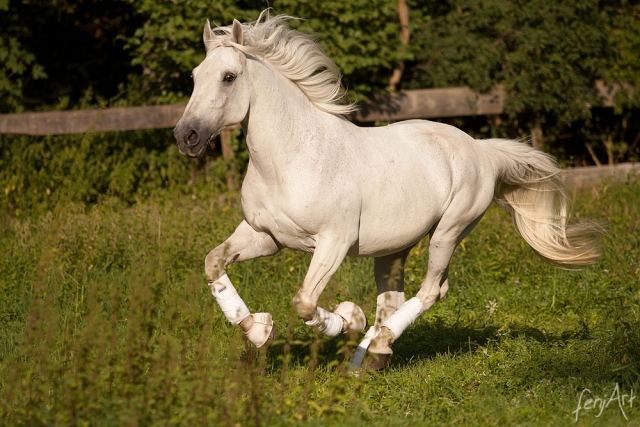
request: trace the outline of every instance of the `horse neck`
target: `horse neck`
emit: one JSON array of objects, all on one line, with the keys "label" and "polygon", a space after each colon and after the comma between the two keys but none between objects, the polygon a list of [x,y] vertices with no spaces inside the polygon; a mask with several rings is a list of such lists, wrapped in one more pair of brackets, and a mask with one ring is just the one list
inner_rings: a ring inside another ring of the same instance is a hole
[{"label": "horse neck", "polygon": [[[251,160],[255,166],[264,170],[286,164],[290,155],[299,155],[310,143],[317,144],[323,142],[317,136],[322,134],[323,130],[339,119],[316,108],[295,84],[258,60],[248,60],[249,70],[253,87],[250,108],[248,117],[243,124]],[[309,135],[313,128],[314,138],[304,137]]]}]

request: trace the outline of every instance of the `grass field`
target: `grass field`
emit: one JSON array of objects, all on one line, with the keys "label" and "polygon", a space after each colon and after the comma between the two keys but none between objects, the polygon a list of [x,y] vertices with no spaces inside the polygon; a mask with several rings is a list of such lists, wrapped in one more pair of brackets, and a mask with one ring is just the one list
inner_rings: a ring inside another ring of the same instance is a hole
[{"label": "grass field", "polygon": [[[252,311],[271,311],[277,324],[277,341],[267,352],[244,348],[240,330],[229,325],[210,294],[203,271],[204,256],[231,233],[242,217],[237,196],[197,190],[191,196],[168,193],[127,206],[108,198],[91,207],[61,202],[51,213],[2,217],[0,231],[0,425],[81,425],[104,426],[206,425],[253,426],[294,425],[398,426],[447,425],[639,425],[640,399],[631,400],[640,390],[640,182],[632,178],[626,185],[597,187],[575,197],[575,214],[609,222],[602,262],[580,272],[557,270],[538,259],[517,234],[508,217],[494,206],[453,256],[450,293],[407,330],[395,345],[391,367],[381,372],[349,373],[343,360],[354,347],[353,340],[320,338],[291,314],[291,300],[306,271],[310,256],[286,250],[274,257],[233,265],[228,273]],[[371,259],[346,259],[320,301],[327,309],[346,299],[361,304],[372,323],[376,303]],[[414,248],[407,266],[407,295],[415,294],[426,270],[426,242]]]}]

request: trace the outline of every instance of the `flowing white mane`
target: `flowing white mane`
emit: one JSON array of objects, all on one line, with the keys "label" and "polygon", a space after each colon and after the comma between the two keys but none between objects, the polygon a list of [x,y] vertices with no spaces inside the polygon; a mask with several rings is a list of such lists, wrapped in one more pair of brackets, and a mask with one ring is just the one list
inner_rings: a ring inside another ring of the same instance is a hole
[{"label": "flowing white mane", "polygon": [[268,10],[264,10],[255,22],[242,24],[243,30],[243,46],[231,41],[232,26],[217,27],[212,30],[215,36],[208,45],[208,52],[220,46],[231,46],[245,53],[259,58],[266,62],[285,77],[297,84],[310,101],[318,108],[332,114],[347,114],[356,110],[356,105],[352,103],[346,104],[340,103],[344,98],[344,92],[341,87],[341,75],[339,69],[316,42],[314,37],[292,29],[287,26],[288,21],[295,18],[285,15],[269,16]]}]

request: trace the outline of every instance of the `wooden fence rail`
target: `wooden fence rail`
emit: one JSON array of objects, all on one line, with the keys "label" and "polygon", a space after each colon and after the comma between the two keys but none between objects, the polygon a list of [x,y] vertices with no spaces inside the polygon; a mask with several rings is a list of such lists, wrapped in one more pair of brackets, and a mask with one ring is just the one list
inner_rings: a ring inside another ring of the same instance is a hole
[{"label": "wooden fence rail", "polygon": [[[136,130],[174,127],[183,114],[186,104],[113,108],[97,110],[82,110],[12,114],[0,114],[0,134],[49,135]],[[480,94],[463,87],[455,88],[408,90],[387,95],[375,96],[348,118],[355,122],[362,123],[380,121],[390,121],[482,115],[498,115],[504,112],[505,90],[499,86],[487,93]],[[600,106],[607,107],[613,106],[613,99],[619,88],[607,88],[601,80],[594,85],[594,92],[601,100]],[[228,160],[233,157],[233,150],[230,144],[231,130],[240,128],[233,126],[222,131],[220,138],[223,157]],[[226,181],[231,189],[235,186],[236,178],[233,170]]]},{"label": "wooden fence rail", "polygon": [[81,110],[46,112],[38,112],[0,115],[0,134],[45,135],[72,134],[94,132],[104,132],[174,127],[184,112],[185,105],[179,104],[177,105],[166,105],[114,108],[98,110]]},{"label": "wooden fence rail", "polygon": [[[0,114],[0,134],[48,135],[118,131],[174,127],[184,112],[186,104],[115,108],[96,110],[83,110],[27,113],[19,114]],[[403,91],[387,95],[375,96],[358,111],[349,118],[356,122],[393,121],[417,118],[435,118],[501,114],[504,110],[505,91],[500,85],[489,92],[480,94],[464,87],[439,89],[424,89]],[[618,89],[606,87],[603,82],[597,81],[594,87],[594,92],[602,101],[601,105],[607,107],[613,106],[613,97]]]}]

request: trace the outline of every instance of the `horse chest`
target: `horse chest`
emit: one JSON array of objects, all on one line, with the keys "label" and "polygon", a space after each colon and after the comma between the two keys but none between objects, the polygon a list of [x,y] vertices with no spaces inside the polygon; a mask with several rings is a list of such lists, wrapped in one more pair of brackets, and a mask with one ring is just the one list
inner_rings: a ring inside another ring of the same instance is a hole
[{"label": "horse chest", "polygon": [[292,214],[296,209],[286,209],[282,204],[282,198],[274,194],[273,190],[259,186],[255,188],[246,188],[246,181],[243,190],[242,204],[245,219],[249,225],[257,231],[265,232],[269,234],[281,245],[288,248],[309,252],[314,251],[315,245],[314,231],[310,229],[303,216]]}]

